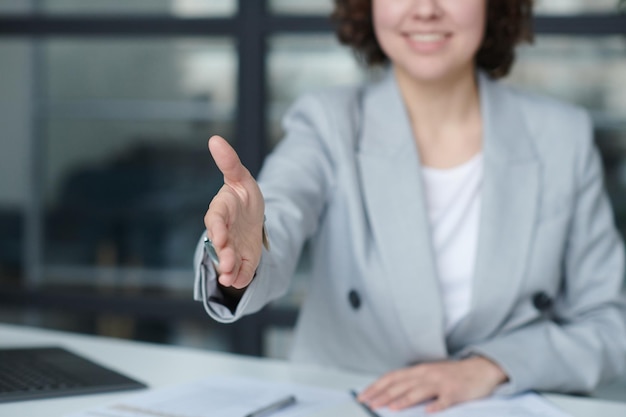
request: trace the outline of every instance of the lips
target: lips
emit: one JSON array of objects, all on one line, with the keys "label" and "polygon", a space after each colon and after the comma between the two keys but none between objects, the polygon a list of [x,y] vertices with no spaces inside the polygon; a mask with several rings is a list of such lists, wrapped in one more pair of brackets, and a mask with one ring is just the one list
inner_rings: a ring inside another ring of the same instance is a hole
[{"label": "lips", "polygon": [[452,35],[446,32],[412,32],[404,35],[411,49],[416,52],[422,54],[432,54],[443,50],[447,44]]},{"label": "lips", "polygon": [[431,43],[442,41],[448,36],[444,33],[417,33],[409,35],[410,39],[416,42],[420,42]]}]

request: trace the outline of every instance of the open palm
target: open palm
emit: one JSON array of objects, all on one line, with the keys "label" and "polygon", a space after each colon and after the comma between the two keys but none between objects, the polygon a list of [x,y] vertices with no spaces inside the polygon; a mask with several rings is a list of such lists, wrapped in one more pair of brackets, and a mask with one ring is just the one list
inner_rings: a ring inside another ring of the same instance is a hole
[{"label": "open palm", "polygon": [[218,136],[214,136],[209,139],[208,147],[218,167],[224,176],[224,184],[210,203],[204,219],[208,237],[212,241],[220,261],[218,269],[220,285],[242,289],[249,285],[259,264],[262,251],[262,233],[264,214],[264,201],[258,185],[250,173],[241,163],[239,158],[233,148],[222,138]]}]

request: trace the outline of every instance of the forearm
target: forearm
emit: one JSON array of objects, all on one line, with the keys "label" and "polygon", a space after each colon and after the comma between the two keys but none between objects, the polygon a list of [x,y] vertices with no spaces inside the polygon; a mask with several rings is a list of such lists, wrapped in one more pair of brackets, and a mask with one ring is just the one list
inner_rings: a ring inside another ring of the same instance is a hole
[{"label": "forearm", "polygon": [[626,348],[626,329],[617,309],[608,307],[595,312],[589,312],[585,318],[577,322],[561,325],[548,321],[538,322],[487,341],[466,347],[459,356],[481,355],[498,364],[511,379],[497,391],[501,394],[510,394],[530,389],[550,391],[571,392],[590,392],[602,381],[618,375],[624,369],[624,352]]},{"label": "forearm", "polygon": [[[277,261],[273,258],[277,252],[272,247],[272,254],[263,249],[262,257],[254,278],[246,288],[227,295],[220,289],[216,271],[204,248],[203,236],[197,246],[194,262],[195,275],[194,292],[194,299],[203,303],[205,310],[210,317],[221,323],[231,323],[246,315],[252,314],[260,310],[266,305],[286,292],[289,280],[283,269],[275,267]],[[231,295],[237,298],[228,302],[226,297]]]},{"label": "forearm", "polygon": [[505,371],[498,364],[492,360],[486,357],[480,355],[476,355],[465,360],[469,361],[474,362],[483,370],[483,374],[488,383],[496,387],[504,383],[509,381],[509,378]]}]

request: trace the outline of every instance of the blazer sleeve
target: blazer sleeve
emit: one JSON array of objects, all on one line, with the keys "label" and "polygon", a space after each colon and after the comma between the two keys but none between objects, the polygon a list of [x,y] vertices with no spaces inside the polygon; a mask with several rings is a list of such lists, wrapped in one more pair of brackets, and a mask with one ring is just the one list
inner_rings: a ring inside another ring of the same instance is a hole
[{"label": "blazer sleeve", "polygon": [[325,109],[320,97],[309,95],[297,100],[283,120],[283,127],[286,134],[283,139],[266,159],[258,180],[265,203],[266,228],[270,243],[270,251],[264,250],[254,278],[244,293],[235,310],[231,311],[221,303],[221,295],[217,286],[215,271],[204,250],[202,238],[198,244],[194,259],[195,271],[194,299],[202,302],[209,316],[220,322],[233,322],[245,315],[257,312],[270,302],[285,294],[298,262],[302,248],[306,240],[315,233],[334,180],[332,158],[326,142],[330,131]]},{"label": "blazer sleeve", "polygon": [[601,382],[612,378],[624,372],[626,357],[626,327],[624,309],[624,302],[620,300],[620,292],[624,278],[624,251],[622,242],[615,227],[611,207],[603,186],[603,172],[599,154],[592,140],[592,129],[589,116],[585,114],[581,128],[585,140],[577,145],[579,150],[576,159],[576,196],[563,263],[564,285],[562,297],[554,308],[555,319],[545,319],[464,349],[459,356],[482,355],[498,363],[509,376],[509,381],[498,389],[497,394],[510,394],[530,389],[546,391],[573,392],[590,392]]}]

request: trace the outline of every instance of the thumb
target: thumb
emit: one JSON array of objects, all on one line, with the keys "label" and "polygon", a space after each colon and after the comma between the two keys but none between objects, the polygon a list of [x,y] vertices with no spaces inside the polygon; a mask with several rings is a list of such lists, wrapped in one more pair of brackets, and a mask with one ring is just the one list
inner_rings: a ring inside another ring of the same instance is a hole
[{"label": "thumb", "polygon": [[240,159],[235,151],[226,140],[219,136],[215,135],[210,138],[208,142],[208,147],[211,154],[216,163],[218,168],[224,176],[224,183],[237,183],[241,182],[250,176],[249,172],[241,163]]}]

